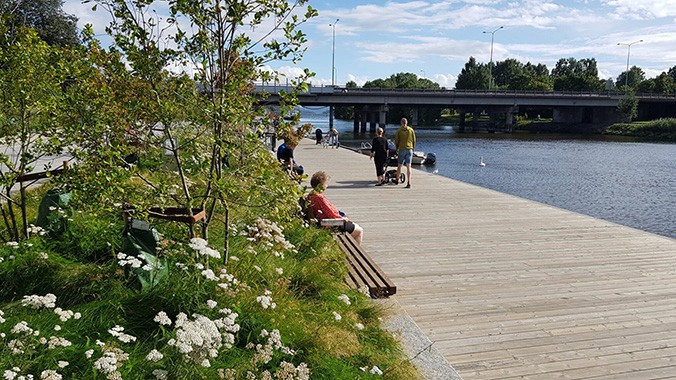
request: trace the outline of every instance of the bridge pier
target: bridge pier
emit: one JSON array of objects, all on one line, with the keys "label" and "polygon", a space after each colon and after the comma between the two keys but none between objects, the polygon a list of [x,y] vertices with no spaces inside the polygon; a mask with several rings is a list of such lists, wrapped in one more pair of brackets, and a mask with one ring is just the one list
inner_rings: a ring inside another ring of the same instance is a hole
[{"label": "bridge pier", "polygon": [[414,108],[413,107],[412,112],[410,123],[411,126],[418,126],[419,122],[419,112],[418,108]]},{"label": "bridge pier", "polygon": [[617,111],[617,107],[554,107],[552,110],[553,115],[552,119],[553,123],[591,126],[586,129],[600,129],[611,124],[625,121],[623,115]]},{"label": "bridge pier", "polygon": [[384,130],[387,122],[387,117],[388,105],[380,105],[378,106],[363,106],[360,108],[356,106],[354,108],[354,123],[353,127],[354,133],[366,133],[367,129],[367,125],[370,133],[375,133],[377,128],[380,127]]},{"label": "bridge pier", "polygon": [[[518,112],[518,106],[514,105],[512,106],[496,106],[464,108],[458,109],[460,117],[459,124],[459,132],[478,130],[476,129],[485,129],[492,132],[498,130],[512,132],[514,120],[513,114]],[[489,122],[482,122],[480,118],[482,114],[488,114]],[[472,115],[469,123],[467,120],[468,113]]]},{"label": "bridge pier", "polygon": [[386,119],[388,107],[389,106],[385,105],[380,107],[379,116],[379,127],[383,129],[384,132],[386,129],[387,117]]}]

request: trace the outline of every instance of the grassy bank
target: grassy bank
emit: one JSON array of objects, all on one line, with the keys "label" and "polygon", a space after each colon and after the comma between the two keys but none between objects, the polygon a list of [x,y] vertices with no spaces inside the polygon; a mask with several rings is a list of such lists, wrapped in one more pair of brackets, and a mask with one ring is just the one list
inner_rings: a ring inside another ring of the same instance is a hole
[{"label": "grassy bank", "polygon": [[630,136],[646,138],[664,141],[676,141],[676,118],[664,118],[650,121],[644,121],[628,123],[619,123],[611,126],[605,130],[604,134],[615,135]]},{"label": "grassy bank", "polygon": [[[364,295],[347,287],[343,281],[346,271],[343,256],[327,232],[307,225],[301,219],[275,220],[273,211],[254,218],[235,211],[231,217],[228,263],[223,262],[223,230],[212,229],[213,242],[188,238],[184,223],[150,220],[158,235],[157,249],[144,248],[157,258],[134,254],[134,240],[124,240],[125,225],[115,212],[86,212],[70,207],[51,209],[46,227],[31,227],[31,237],[18,243],[10,241],[0,246],[0,371],[4,379],[32,378],[49,379],[238,379],[417,379],[419,374],[403,356],[397,341],[379,327],[383,313]],[[31,220],[35,220],[40,193],[31,198]]]}]

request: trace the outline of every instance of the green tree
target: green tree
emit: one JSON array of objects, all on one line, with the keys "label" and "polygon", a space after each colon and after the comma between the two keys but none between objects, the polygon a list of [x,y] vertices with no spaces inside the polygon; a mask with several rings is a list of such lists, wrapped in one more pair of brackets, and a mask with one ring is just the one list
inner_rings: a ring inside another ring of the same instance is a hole
[{"label": "green tree", "polygon": [[0,14],[5,20],[6,25],[5,38],[9,41],[15,40],[22,27],[27,27],[35,29],[40,37],[50,45],[69,46],[75,46],[80,42],[77,33],[77,17],[67,14],[62,10],[63,0],[4,0],[0,2]]},{"label": "green tree", "polygon": [[[363,88],[406,89],[440,89],[439,84],[428,79],[419,77],[415,74],[411,73],[399,73],[391,75],[388,79],[376,79],[365,83]],[[387,118],[388,123],[398,123],[402,117],[411,117],[412,111],[412,107],[403,107],[391,106],[388,113]],[[418,120],[420,123],[427,124],[432,123],[440,117],[441,109],[423,108],[425,109],[419,109]]]},{"label": "green tree", "polygon": [[676,66],[672,66],[667,72],[667,75],[671,77],[675,83],[676,81]]},{"label": "green tree", "polygon": [[626,118],[629,123],[637,116],[638,112],[638,100],[635,95],[633,91],[628,91],[620,100],[618,104],[618,109]]},{"label": "green tree", "polygon": [[654,91],[660,93],[666,94],[670,94],[676,92],[676,81],[667,73],[663,72],[654,79],[655,85]]},{"label": "green tree", "polygon": [[[28,173],[50,169],[50,165],[43,162],[47,156],[60,153],[69,145],[69,134],[65,134],[59,127],[58,109],[63,98],[63,87],[70,69],[68,65],[75,65],[79,62],[66,59],[62,51],[41,40],[33,29],[21,27],[17,31],[15,43],[0,48],[0,93],[2,97],[0,104],[0,144],[9,149],[0,154],[0,196],[3,200],[1,209],[6,233],[0,234],[0,239],[7,241],[18,241],[27,236],[28,221],[26,211],[26,184],[20,181],[20,177]],[[18,190],[18,198],[12,193]]]},{"label": "green tree", "polygon": [[[156,1],[96,0],[97,4],[114,16],[107,32],[114,37],[116,48],[132,70],[124,70],[115,64],[106,67],[110,83],[118,80],[131,83],[127,88],[115,89],[113,96],[122,99],[117,122],[113,127],[117,136],[126,131],[132,139],[141,163],[165,150],[167,163],[148,172],[140,164],[127,168],[137,183],[144,183],[143,191],[126,188],[110,201],[130,204],[143,210],[150,205],[185,207],[191,213],[198,208],[207,211],[201,235],[205,238],[218,208],[236,206],[260,215],[256,201],[262,197],[260,188],[278,192],[271,197],[282,204],[292,204],[287,201],[298,196],[294,187],[268,186],[261,181],[277,181],[278,165],[271,160],[258,137],[262,124],[256,120],[266,117],[263,109],[255,106],[261,102],[251,91],[254,80],[274,81],[278,76],[265,70],[267,62],[282,59],[297,62],[304,51],[305,36],[297,27],[317,13],[310,5],[302,12],[306,1],[291,3],[280,0],[262,0],[242,2],[187,0]],[[297,118],[288,117],[296,99],[293,93],[281,93],[283,110],[277,131],[285,140],[297,139]],[[107,162],[89,160],[99,177],[113,167],[123,165],[119,160]],[[311,75],[308,70],[295,84],[301,90]],[[167,6],[170,14],[165,18],[158,17],[158,8]],[[264,211],[283,213],[275,205],[267,204]],[[266,23],[274,24],[267,33],[258,29]],[[175,172],[175,175],[156,177],[161,170]]]},{"label": "green tree", "polygon": [[623,87],[626,85],[632,88],[636,89],[645,79],[645,75],[644,71],[640,68],[636,66],[632,66],[627,74],[626,70],[620,74],[617,78],[616,83],[615,83],[617,87]]},{"label": "green tree", "polygon": [[470,57],[458,76],[455,87],[458,89],[467,89],[471,90],[482,89],[488,89],[489,77],[488,67],[485,65],[477,63],[474,57]]},{"label": "green tree", "polygon": [[368,81],[364,83],[363,88],[395,88],[395,84],[393,83],[388,79],[376,79],[372,81]]},{"label": "green tree", "polygon": [[494,82],[494,87],[500,89],[524,89],[516,85],[516,78],[526,74],[524,65],[519,62],[515,59],[507,59],[507,60],[496,62],[495,66],[492,71]]},{"label": "green tree", "polygon": [[563,59],[562,57],[557,63],[551,74],[554,84],[554,90],[559,91],[600,91],[604,88],[598,78],[598,72],[596,60],[594,58],[577,60],[574,58]]}]

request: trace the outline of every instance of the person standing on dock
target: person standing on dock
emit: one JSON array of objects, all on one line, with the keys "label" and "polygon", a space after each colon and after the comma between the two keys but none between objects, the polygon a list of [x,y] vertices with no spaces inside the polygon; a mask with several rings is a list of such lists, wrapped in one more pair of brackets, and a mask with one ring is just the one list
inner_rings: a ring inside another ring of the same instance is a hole
[{"label": "person standing on dock", "polygon": [[395,184],[398,184],[398,180],[400,177],[402,165],[406,165],[407,175],[407,183],[406,188],[411,188],[411,165],[416,142],[416,136],[414,130],[409,126],[406,118],[402,118],[400,124],[401,124],[400,128],[396,131],[395,138],[395,145],[398,156],[398,162]]},{"label": "person standing on dock", "polygon": [[375,186],[382,186],[385,182],[384,178],[385,168],[388,157],[388,144],[387,140],[383,137],[384,131],[382,128],[377,128],[377,136],[372,140],[370,158],[374,159],[376,171],[378,182]]},{"label": "person standing on dock", "polygon": [[328,133],[329,137],[329,145],[333,148],[338,148],[340,144],[338,140],[339,132],[332,126],[331,125]]}]

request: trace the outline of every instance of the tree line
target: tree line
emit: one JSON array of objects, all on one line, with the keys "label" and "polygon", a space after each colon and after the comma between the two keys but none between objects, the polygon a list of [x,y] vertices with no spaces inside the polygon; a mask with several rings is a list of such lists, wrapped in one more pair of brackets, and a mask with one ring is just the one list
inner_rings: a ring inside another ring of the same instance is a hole
[{"label": "tree line", "polygon": [[[572,57],[560,59],[551,71],[543,64],[522,63],[515,59],[494,62],[492,67],[488,64],[477,62],[474,57],[470,57],[458,76],[455,88],[465,90],[484,90],[547,91],[564,91],[587,92],[612,91],[628,93],[646,92],[668,94],[676,93],[676,66],[653,78],[646,78],[645,72],[640,67],[634,66],[623,72],[615,79],[599,80],[597,62],[594,58],[577,59]],[[440,89],[439,84],[428,79],[419,77],[412,73],[397,73],[385,79],[376,79],[365,83],[362,88],[410,89]],[[433,123],[440,115],[442,109],[436,108],[419,109],[419,122],[426,124]],[[387,119],[387,123],[397,123],[400,118],[411,114],[411,107],[391,107]],[[353,119],[354,107],[337,107],[336,117],[344,119]],[[359,87],[353,80],[346,84],[347,89]]]}]

